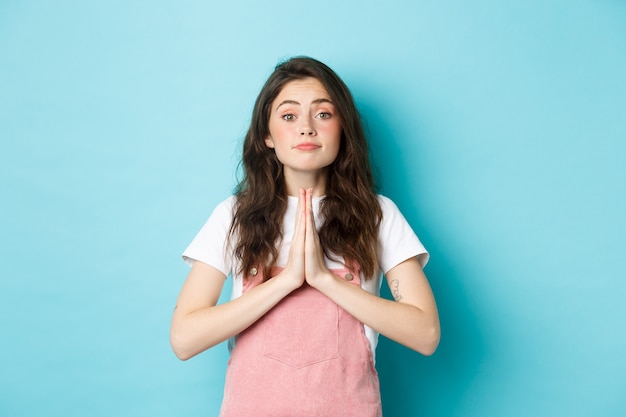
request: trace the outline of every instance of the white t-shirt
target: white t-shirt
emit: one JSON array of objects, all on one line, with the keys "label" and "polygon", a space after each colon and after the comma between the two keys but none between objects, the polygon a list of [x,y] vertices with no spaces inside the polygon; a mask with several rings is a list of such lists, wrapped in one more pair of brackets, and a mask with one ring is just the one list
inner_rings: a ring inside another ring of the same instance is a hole
[{"label": "white t-shirt", "polygon": [[[429,256],[426,250],[398,208],[389,198],[379,195],[378,199],[382,212],[382,218],[378,236],[377,255],[379,270],[375,276],[368,280],[361,277],[361,287],[372,294],[379,295],[383,274],[387,272],[400,263],[416,255],[422,267],[427,263]],[[238,262],[231,247],[227,247],[227,237],[232,219],[235,197],[231,196],[217,205],[212,214],[184,252],[182,259],[191,266],[195,259],[212,266],[224,274],[233,278],[231,300],[242,295],[243,277],[238,272]],[[282,267],[286,265],[294,229],[298,198],[289,196],[288,205],[283,222],[283,239],[276,265]],[[364,324],[365,334],[370,344],[372,354],[374,356],[379,334]],[[320,201],[323,197],[313,198],[313,211],[318,231],[322,221],[318,215]],[[344,268],[345,264],[325,258],[326,266],[330,269]]]}]

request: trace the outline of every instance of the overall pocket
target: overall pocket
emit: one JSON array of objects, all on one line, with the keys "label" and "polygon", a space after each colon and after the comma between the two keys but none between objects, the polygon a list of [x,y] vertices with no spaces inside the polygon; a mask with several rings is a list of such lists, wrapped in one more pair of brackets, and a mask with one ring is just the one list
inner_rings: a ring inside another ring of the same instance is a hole
[{"label": "overall pocket", "polygon": [[265,315],[263,349],[264,356],[275,360],[295,368],[303,368],[317,363],[338,358],[338,305],[317,290],[305,284],[302,288],[295,291],[284,299]]}]

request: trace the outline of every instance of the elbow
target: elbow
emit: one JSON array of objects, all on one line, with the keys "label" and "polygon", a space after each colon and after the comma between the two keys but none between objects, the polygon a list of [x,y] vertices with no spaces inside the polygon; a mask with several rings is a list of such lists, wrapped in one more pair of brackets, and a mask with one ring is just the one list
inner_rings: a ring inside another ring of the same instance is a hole
[{"label": "elbow", "polygon": [[170,332],[170,345],[177,358],[183,361],[187,360],[216,345],[218,342],[212,339],[207,340],[207,335],[198,335],[197,332],[192,328],[180,328],[183,326],[173,326]]},{"label": "elbow", "polygon": [[193,355],[186,353],[188,352],[181,351],[174,349],[174,352],[177,358],[182,361],[186,361],[192,357],[193,357]]},{"label": "elbow", "polygon": [[430,343],[422,347],[422,349],[420,353],[425,356],[431,356],[435,353],[439,343],[439,341],[438,340]]},{"label": "elbow", "polygon": [[439,325],[435,325],[431,330],[428,336],[423,354],[426,356],[430,356],[434,354],[439,344],[440,340],[441,333]]},{"label": "elbow", "polygon": [[439,325],[432,325],[426,332],[422,333],[419,339],[413,349],[425,356],[432,356],[435,352],[439,344],[440,340],[440,329]]},{"label": "elbow", "polygon": [[178,359],[185,361],[189,359],[196,355],[188,349],[188,344],[184,341],[180,334],[176,333],[177,332],[172,331],[170,335],[170,343],[173,351]]}]

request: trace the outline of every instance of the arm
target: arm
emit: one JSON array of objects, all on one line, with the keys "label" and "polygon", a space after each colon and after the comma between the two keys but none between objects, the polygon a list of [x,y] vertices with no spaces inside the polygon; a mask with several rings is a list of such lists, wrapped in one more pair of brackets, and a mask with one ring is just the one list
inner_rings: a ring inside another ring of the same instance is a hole
[{"label": "arm", "polygon": [[234,336],[244,330],[262,316],[294,289],[287,280],[277,279],[271,279],[254,287],[236,299],[216,306],[226,278],[224,274],[211,266],[199,261],[195,261],[180,293],[172,320],[170,338],[172,347],[176,355],[182,360],[188,359]]},{"label": "arm", "polygon": [[181,290],[173,316],[170,337],[172,347],[179,359],[186,360],[243,331],[261,317],[287,295],[304,283],[304,241],[305,217],[298,214],[294,231],[294,242],[291,246],[289,260],[281,273],[247,291],[239,297],[223,304],[217,305],[226,276],[216,268],[196,260]]},{"label": "arm", "polygon": [[325,294],[361,322],[389,338],[425,355],[433,354],[439,342],[440,336],[439,320],[435,300],[427,280],[417,259],[414,257],[401,263],[393,268],[386,274],[387,280],[396,301],[388,300],[374,295],[330,273],[316,284],[316,288]]},{"label": "arm", "polygon": [[323,251],[315,228],[311,204],[311,190],[305,193],[306,240],[305,247],[305,275],[308,283],[326,295],[358,320],[387,337],[423,354],[430,355],[435,351],[440,339],[440,325],[434,296],[417,258],[413,257],[397,265],[385,273],[395,301],[387,300],[372,294],[334,275],[326,268],[323,258]]}]

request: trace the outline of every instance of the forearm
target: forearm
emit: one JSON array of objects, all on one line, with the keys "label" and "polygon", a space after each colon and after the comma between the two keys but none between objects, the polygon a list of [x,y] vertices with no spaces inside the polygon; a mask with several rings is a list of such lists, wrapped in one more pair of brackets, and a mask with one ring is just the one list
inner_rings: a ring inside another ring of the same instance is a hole
[{"label": "forearm", "polygon": [[381,334],[416,351],[426,355],[432,354],[438,345],[440,332],[438,316],[407,303],[388,300],[372,294],[336,276],[332,275],[316,287],[358,320]]},{"label": "forearm", "polygon": [[172,346],[177,356],[182,360],[186,360],[238,334],[255,322],[293,290],[284,280],[271,279],[245,292],[242,296],[223,304],[205,307],[190,311],[175,311],[172,323],[171,340]]}]

